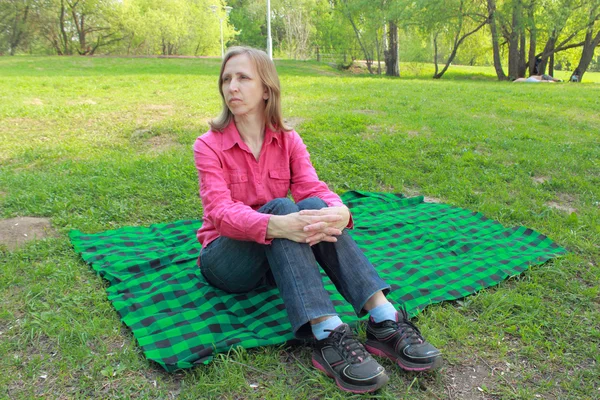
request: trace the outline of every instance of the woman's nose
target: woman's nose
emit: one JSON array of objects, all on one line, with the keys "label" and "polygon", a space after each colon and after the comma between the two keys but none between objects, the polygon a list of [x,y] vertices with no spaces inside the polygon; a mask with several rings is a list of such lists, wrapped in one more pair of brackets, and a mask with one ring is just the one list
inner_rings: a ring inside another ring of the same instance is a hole
[{"label": "woman's nose", "polygon": [[238,91],[239,87],[238,83],[236,79],[232,79],[230,82],[229,86],[229,90],[232,92]]}]

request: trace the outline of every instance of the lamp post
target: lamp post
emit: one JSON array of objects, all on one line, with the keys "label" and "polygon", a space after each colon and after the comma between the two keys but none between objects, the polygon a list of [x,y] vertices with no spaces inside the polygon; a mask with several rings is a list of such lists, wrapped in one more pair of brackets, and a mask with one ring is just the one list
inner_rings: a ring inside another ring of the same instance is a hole
[{"label": "lamp post", "polygon": [[272,44],[271,27],[271,23],[270,19],[271,15],[270,8],[270,0],[267,0],[267,50],[269,56],[271,60],[273,59],[272,52]]},{"label": "lamp post", "polygon": [[[223,28],[223,20],[222,16],[217,14],[217,10],[220,8],[216,5],[211,5],[210,7],[213,12],[214,13],[219,17],[220,23],[220,30],[221,50],[222,58],[224,58],[224,49]],[[226,12],[226,16],[229,16],[230,13],[233,8],[230,6],[225,6],[224,8]]]}]

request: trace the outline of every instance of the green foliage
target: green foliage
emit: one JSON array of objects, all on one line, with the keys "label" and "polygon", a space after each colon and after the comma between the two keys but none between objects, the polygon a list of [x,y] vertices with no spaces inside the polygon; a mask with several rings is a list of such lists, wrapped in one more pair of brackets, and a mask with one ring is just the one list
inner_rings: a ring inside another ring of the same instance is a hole
[{"label": "green foliage", "polygon": [[30,14],[32,3],[30,0],[6,0],[0,3],[0,55],[3,55],[5,52],[13,56],[19,47],[27,41],[30,30]]},{"label": "green foliage", "polygon": [[[120,23],[127,39],[121,45],[127,49],[127,54],[197,55],[220,54],[220,21],[223,20],[223,39],[225,44],[233,35],[232,27],[228,23],[223,1],[201,0],[192,2],[185,0],[124,0]],[[214,13],[211,9],[211,5],[218,5]]]},{"label": "green foliage", "polygon": [[[227,3],[233,7],[230,17],[230,21],[236,30],[236,35],[228,43],[232,45],[245,45],[266,50],[266,37],[267,33],[266,18],[266,2],[262,1],[232,0]],[[277,30],[272,21],[272,30],[276,32]]]},{"label": "green foliage", "polygon": [[[3,0],[0,4],[0,54],[28,53],[69,55],[74,54],[180,55],[219,55],[221,47],[221,19],[224,46],[245,45],[265,49],[267,38],[266,0]],[[348,68],[354,60],[366,60],[374,73],[377,58],[383,64],[388,50],[387,25],[393,23],[400,28],[399,52],[401,61],[416,63],[433,61],[437,53],[438,62],[468,65],[490,65],[493,61],[491,35],[487,27],[469,34],[489,16],[488,8],[489,0],[272,0],[270,19],[275,57],[294,59],[317,59]],[[511,74],[522,73],[530,57],[542,56],[545,64],[553,53],[558,69],[574,69],[582,59],[582,47],[586,34],[597,35],[600,28],[600,0],[493,0],[497,6],[495,16],[500,36],[499,44],[504,64],[509,64]],[[224,10],[225,6],[233,7],[230,16]],[[592,68],[600,64],[592,58]]]}]

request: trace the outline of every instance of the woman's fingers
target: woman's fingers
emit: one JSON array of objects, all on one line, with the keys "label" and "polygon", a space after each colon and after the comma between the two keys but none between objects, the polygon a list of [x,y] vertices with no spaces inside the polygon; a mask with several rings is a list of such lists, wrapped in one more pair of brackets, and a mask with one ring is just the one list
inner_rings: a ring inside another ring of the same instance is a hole
[{"label": "woman's fingers", "polygon": [[334,228],[329,228],[324,231],[316,233],[306,238],[306,243],[309,243],[311,246],[318,243],[322,241],[331,242],[337,242],[337,236],[341,235],[342,232],[338,229]]},{"label": "woman's fingers", "polygon": [[299,214],[302,215],[321,215],[326,214],[328,213],[324,210],[328,210],[325,208],[323,209],[318,209],[320,210],[312,209],[308,209],[299,211]]},{"label": "woman's fingers", "polygon": [[308,225],[307,225],[302,229],[306,232],[316,232],[321,231],[325,229],[329,226],[327,222],[318,222],[316,223]]},{"label": "woman's fingers", "polygon": [[337,222],[341,220],[342,216],[338,215],[324,215],[317,217],[311,219],[313,220],[302,229],[306,232],[315,231],[319,231],[329,227],[331,223]]},{"label": "woman's fingers", "polygon": [[337,242],[337,238],[335,236],[331,236],[323,234],[321,234],[311,240],[307,241],[307,243],[311,246],[312,246],[321,242]]}]

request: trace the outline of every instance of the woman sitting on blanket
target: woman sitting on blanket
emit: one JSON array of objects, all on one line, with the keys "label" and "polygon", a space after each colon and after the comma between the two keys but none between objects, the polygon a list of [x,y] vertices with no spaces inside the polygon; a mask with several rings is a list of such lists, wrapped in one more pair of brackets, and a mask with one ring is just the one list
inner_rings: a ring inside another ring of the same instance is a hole
[{"label": "woman sitting on blanket", "polygon": [[[280,292],[296,338],[316,338],[312,359],[313,365],[335,379],[341,390],[358,393],[375,391],[387,383],[388,378],[384,370],[368,353],[394,359],[402,369],[417,371],[432,369],[442,364],[440,352],[424,340],[418,329],[409,321],[405,310],[397,311],[385,296],[390,290],[345,230],[354,227],[351,214],[338,195],[333,192],[318,178],[301,137],[283,122],[280,101],[280,84],[274,64],[263,51],[242,47],[233,47],[224,56],[218,83],[223,103],[222,114],[210,123],[211,129],[194,143],[195,163],[199,173],[200,194],[204,210],[203,223],[197,235],[202,247],[199,262],[202,274],[209,283],[229,293],[248,292],[260,285],[274,281]],[[367,341],[364,347],[355,337],[351,329],[341,321],[323,285],[317,261],[359,316],[370,314],[367,327]],[[286,197],[290,190],[295,202]]]}]

